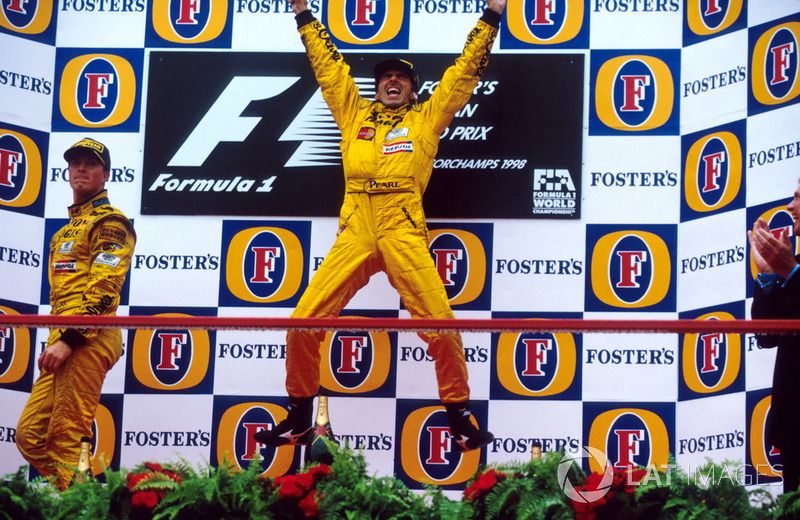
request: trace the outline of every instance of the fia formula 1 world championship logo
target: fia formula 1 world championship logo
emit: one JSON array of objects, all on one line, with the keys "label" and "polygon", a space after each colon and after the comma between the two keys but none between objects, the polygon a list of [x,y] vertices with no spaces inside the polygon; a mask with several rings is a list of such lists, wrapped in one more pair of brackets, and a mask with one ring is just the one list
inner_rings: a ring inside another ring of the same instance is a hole
[{"label": "fia formula 1 world championship logo", "polygon": [[[557,471],[557,476],[559,484],[565,495],[573,501],[579,503],[593,503],[603,498],[609,491],[613,481],[614,473],[612,466],[610,465],[606,456],[601,450],[590,446],[584,446],[579,454],[566,453],[561,459]],[[580,465],[580,460],[584,458],[594,459],[596,464],[603,467],[603,475],[596,489],[576,489],[570,477],[570,470],[574,464]]]}]

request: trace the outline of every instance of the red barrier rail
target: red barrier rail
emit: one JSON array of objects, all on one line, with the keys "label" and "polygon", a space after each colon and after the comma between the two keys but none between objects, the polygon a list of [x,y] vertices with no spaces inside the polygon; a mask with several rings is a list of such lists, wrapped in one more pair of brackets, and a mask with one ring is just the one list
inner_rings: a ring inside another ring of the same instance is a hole
[{"label": "red barrier rail", "polygon": [[477,319],[431,319],[347,317],[331,318],[229,317],[209,316],[89,316],[33,315],[0,314],[0,326],[31,327],[117,328],[138,329],[175,328],[181,329],[296,330],[364,330],[423,331],[514,332],[599,332],[700,333],[716,332],[725,333],[800,333],[800,320],[609,320],[587,319],[531,319],[509,318]]}]

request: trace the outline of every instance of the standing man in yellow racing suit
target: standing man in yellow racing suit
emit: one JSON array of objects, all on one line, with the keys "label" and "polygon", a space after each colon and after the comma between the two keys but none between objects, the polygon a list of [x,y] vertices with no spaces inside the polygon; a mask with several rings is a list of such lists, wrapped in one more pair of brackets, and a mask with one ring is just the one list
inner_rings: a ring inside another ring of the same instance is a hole
[{"label": "standing man in yellow racing suit", "polygon": [[[127,274],[136,239],[131,222],[117,209],[110,205],[105,186],[110,174],[110,153],[105,145],[92,139],[84,138],[70,147],[63,155],[67,162],[74,204],[68,208],[70,219],[50,240],[48,271],[51,311],[53,315],[114,315],[119,304],[121,290]],[[23,456],[38,472],[52,481],[62,490],[70,485],[79,458],[81,439],[91,437],[91,430],[105,375],[122,355],[122,339],[119,329],[96,329],[52,328],[46,346],[38,359],[39,376],[19,420],[16,432],[16,443]]]},{"label": "standing man in yellow racing suit", "polygon": [[[487,8],[468,36],[465,47],[453,65],[449,67],[428,101],[417,103],[418,78],[412,63],[398,58],[381,61],[374,69],[376,100],[363,99],[347,65],[336,48],[323,24],[312,16],[306,0],[290,0],[299,31],[321,91],[342,135],[341,148],[345,179],[345,191],[336,241],[298,303],[292,317],[336,317],[356,292],[367,283],[372,274],[383,270],[414,318],[454,318],[444,286],[431,258],[422,198],[430,177],[440,138],[458,110],[465,106],[485,69],[506,0],[488,0]],[[287,336],[286,387],[290,400],[288,417],[272,429],[255,433],[256,441],[274,446],[309,442],[314,398],[319,389],[321,334],[305,331],[290,331]],[[477,449],[492,441],[492,433],[477,429],[468,408],[469,392],[467,368],[460,333],[420,333],[434,361],[440,399],[445,406],[453,439],[462,450]]]}]

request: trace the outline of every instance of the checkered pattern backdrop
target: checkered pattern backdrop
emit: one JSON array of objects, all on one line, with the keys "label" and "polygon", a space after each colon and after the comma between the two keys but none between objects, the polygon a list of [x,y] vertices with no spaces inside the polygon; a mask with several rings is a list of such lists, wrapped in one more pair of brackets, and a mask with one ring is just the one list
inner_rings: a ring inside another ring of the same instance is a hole
[{"label": "checkered pattern backdrop", "polygon": [[[493,97],[556,123],[529,136],[522,125],[513,138],[528,156],[498,154],[496,172],[476,178],[485,197],[463,213],[500,215],[504,203],[490,194],[512,174],[527,180],[530,218],[458,218],[431,218],[431,247],[458,318],[748,319],[753,276],[745,231],[761,216],[775,228],[792,224],[784,208],[800,174],[799,2],[795,0],[561,0],[525,2],[510,0],[494,50],[495,61],[516,62],[530,83]],[[278,126],[265,113],[245,124],[254,109],[216,91],[197,106],[154,103],[155,99],[196,99],[206,83],[202,77],[171,92],[151,74],[156,58],[186,51],[215,63],[250,52],[260,71],[286,73],[281,56],[303,53],[291,12],[280,0],[1,0],[0,6],[0,313],[47,313],[46,242],[65,218],[71,199],[62,152],[86,134],[107,143],[112,153],[111,201],[133,219],[139,238],[120,315],[287,316],[336,235],[335,216],[305,216],[300,196],[271,214],[269,204],[243,211],[235,194],[250,188],[279,189],[272,172],[286,166],[285,158],[262,161],[260,172],[234,168],[215,180],[229,180],[209,198],[213,213],[168,202],[181,189],[170,183],[168,163],[146,166],[164,131],[180,138],[165,145],[174,165],[193,162],[177,153],[184,140],[192,153],[205,149],[240,157],[252,130]],[[498,437],[481,455],[456,453],[442,430],[432,363],[416,333],[348,331],[328,334],[323,344],[323,384],[329,394],[333,428],[341,442],[364,451],[371,473],[397,475],[414,488],[427,481],[458,489],[479,464],[527,459],[532,441],[576,454],[584,444],[600,448],[617,464],[663,463],[671,453],[686,468],[711,458],[741,460],[751,484],[777,481],[780,455],[764,441],[774,353],[756,348],[752,334],[464,333],[474,412]],[[284,405],[285,333],[278,331],[137,330],[126,333],[125,355],[108,375],[96,423],[96,448],[116,469],[148,460],[220,461],[224,456],[244,465],[253,449],[262,449],[264,472],[277,476],[299,463],[299,452],[253,446],[249,434],[274,422]],[[310,2],[344,53],[456,53],[484,6],[479,1],[388,0]],[[15,425],[37,372],[34,361],[46,338],[45,330],[0,328],[0,472],[12,472],[24,463],[14,445]],[[530,68],[532,57],[568,55],[582,62],[582,106],[575,168],[542,160],[562,140],[556,75]],[[347,307],[346,315],[376,317],[408,316],[384,275],[377,274]],[[259,85],[244,59],[237,85],[256,101]],[[216,101],[234,113],[225,125],[201,125]],[[252,258],[252,244],[276,246],[281,256],[260,264]],[[165,197],[167,210],[147,211],[143,198]],[[487,124],[469,132],[475,146],[492,131]],[[306,184],[308,197],[338,184],[333,176],[328,185]],[[542,214],[536,207],[577,209]],[[475,108],[490,102],[476,93]],[[296,115],[302,105],[282,109]]]}]

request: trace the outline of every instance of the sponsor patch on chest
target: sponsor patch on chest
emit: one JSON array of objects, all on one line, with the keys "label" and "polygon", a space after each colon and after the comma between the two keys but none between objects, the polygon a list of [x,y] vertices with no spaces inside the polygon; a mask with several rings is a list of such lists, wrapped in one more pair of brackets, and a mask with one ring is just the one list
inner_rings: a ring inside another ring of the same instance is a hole
[{"label": "sponsor patch on chest", "polygon": [[369,140],[367,141],[373,140],[376,132],[374,127],[365,127],[360,128],[357,135],[357,139],[362,140]]},{"label": "sponsor patch on chest", "polygon": [[73,249],[75,242],[73,241],[68,241],[60,244],[58,248],[58,253],[61,254],[66,254],[70,253]]},{"label": "sponsor patch on chest", "polygon": [[94,261],[94,265],[106,265],[115,268],[119,265],[122,259],[118,256],[105,252],[100,252],[96,257]]},{"label": "sponsor patch on chest", "polygon": [[394,128],[389,131],[386,135],[384,139],[386,141],[390,141],[399,138],[407,138],[409,134],[409,127],[403,127],[401,128]]},{"label": "sponsor patch on chest", "polygon": [[390,155],[398,153],[407,152],[414,152],[412,141],[401,141],[388,144],[383,144],[382,149],[384,155]]},{"label": "sponsor patch on chest", "polygon": [[54,262],[53,267],[53,274],[59,274],[72,273],[77,272],[77,261],[73,259],[67,259]]}]

